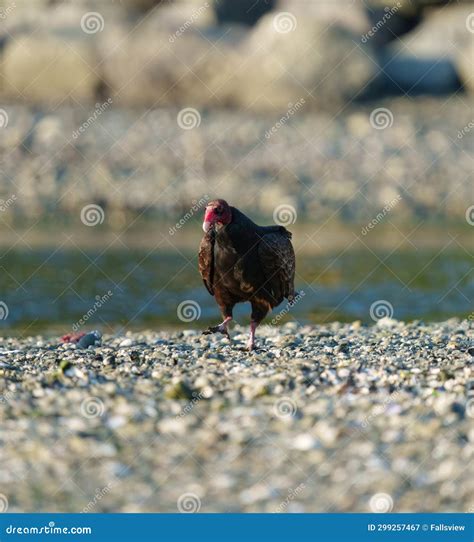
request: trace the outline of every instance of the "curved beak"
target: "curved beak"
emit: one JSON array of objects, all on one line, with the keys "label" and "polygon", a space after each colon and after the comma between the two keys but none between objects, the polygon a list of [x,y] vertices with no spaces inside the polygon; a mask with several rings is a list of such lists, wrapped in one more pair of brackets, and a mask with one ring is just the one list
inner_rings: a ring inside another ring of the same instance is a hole
[{"label": "curved beak", "polygon": [[212,223],[209,221],[204,221],[202,227],[204,232],[207,233],[212,227]]}]

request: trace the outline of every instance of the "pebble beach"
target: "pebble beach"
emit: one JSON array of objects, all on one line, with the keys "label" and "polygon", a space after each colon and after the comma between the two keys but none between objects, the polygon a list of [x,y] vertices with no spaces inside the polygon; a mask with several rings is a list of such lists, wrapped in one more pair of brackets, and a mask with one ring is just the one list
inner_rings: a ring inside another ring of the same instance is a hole
[{"label": "pebble beach", "polygon": [[83,349],[74,344],[63,344],[55,337],[0,338],[0,501],[4,511],[113,512],[330,512],[410,511],[466,512],[473,509],[474,481],[473,471],[474,437],[473,321],[453,319],[439,323],[407,323],[385,318],[370,327],[357,322],[347,324],[262,326],[257,333],[257,352],[245,352],[246,328],[233,327],[231,345],[222,335],[204,336],[195,330],[172,332],[145,331],[118,336],[104,336],[101,345]]}]

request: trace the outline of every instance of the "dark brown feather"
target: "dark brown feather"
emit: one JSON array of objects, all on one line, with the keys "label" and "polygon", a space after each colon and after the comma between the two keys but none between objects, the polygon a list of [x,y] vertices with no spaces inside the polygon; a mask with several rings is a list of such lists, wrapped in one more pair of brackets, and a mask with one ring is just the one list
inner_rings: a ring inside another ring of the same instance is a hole
[{"label": "dark brown feather", "polygon": [[208,292],[212,295],[214,295],[214,287],[213,283],[214,279],[214,251],[215,235],[213,229],[211,231],[205,234],[202,239],[200,244],[198,258],[198,265],[201,276]]},{"label": "dark brown feather", "polygon": [[258,254],[265,278],[265,283],[266,287],[272,294],[277,305],[285,298],[291,300],[294,296],[295,255],[289,236],[282,233],[270,233],[263,236],[258,247]]}]

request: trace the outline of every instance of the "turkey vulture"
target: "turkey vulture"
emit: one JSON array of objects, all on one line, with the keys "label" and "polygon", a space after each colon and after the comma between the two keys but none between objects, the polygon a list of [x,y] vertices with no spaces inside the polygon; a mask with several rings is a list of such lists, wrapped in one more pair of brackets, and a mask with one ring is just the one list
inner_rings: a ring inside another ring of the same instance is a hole
[{"label": "turkey vulture", "polygon": [[259,226],[240,211],[220,198],[208,203],[205,212],[203,227],[205,234],[200,244],[198,261],[200,274],[209,293],[215,297],[223,317],[223,323],[209,328],[204,333],[222,332],[230,339],[227,327],[232,318],[233,307],[240,302],[250,302],[252,309],[248,349],[252,350],[255,345],[255,330],[271,309],[281,303],[285,298],[291,302],[294,298],[295,255],[291,242],[291,233],[282,226]]}]

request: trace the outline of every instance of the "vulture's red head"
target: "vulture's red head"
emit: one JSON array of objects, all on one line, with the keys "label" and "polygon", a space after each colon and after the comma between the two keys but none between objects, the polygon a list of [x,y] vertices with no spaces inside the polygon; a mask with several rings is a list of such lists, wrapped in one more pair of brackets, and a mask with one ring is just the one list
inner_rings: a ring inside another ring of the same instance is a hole
[{"label": "vulture's red head", "polygon": [[203,228],[204,232],[208,232],[210,229],[216,225],[220,226],[225,225],[230,223],[232,219],[232,212],[230,207],[226,201],[221,199],[217,199],[212,201],[207,204],[204,217]]}]

